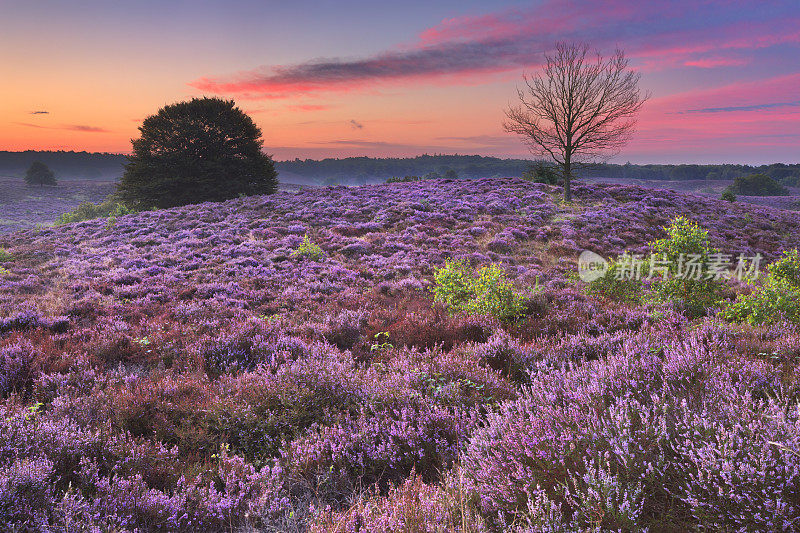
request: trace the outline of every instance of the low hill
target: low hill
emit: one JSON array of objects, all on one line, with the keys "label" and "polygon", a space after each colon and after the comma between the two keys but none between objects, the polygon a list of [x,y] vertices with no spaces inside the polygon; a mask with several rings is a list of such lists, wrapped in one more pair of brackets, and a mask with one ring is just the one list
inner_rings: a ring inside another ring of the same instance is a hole
[{"label": "low hill", "polygon": [[[579,254],[586,249],[610,258],[626,252],[646,254],[674,217],[687,216],[709,231],[711,244],[730,256],[761,254],[764,265],[800,244],[800,214],[767,207],[730,203],[668,191],[607,184],[575,185],[575,204],[562,204],[561,189],[510,178],[428,181],[357,187],[326,187],[177,208],[0,235],[5,258],[0,265],[0,464],[5,486],[33,491],[36,500],[3,502],[0,518],[11,524],[35,516],[40,523],[189,531],[254,527],[279,530],[413,530],[413,524],[437,523],[445,530],[539,530],[543,520],[589,526],[561,489],[600,508],[614,530],[635,524],[659,530],[723,529],[777,530],[800,519],[796,472],[800,472],[800,423],[790,401],[797,395],[800,327],[782,320],[768,327],[724,323],[709,308],[707,317],[692,318],[665,304],[613,300],[593,293],[576,277]],[[495,263],[522,299],[515,320],[448,310],[433,298],[434,275],[451,258],[476,268]],[[743,283],[725,282],[724,299],[749,290]],[[729,477],[728,461],[735,461],[739,478]],[[602,487],[614,494],[591,501]]]}]

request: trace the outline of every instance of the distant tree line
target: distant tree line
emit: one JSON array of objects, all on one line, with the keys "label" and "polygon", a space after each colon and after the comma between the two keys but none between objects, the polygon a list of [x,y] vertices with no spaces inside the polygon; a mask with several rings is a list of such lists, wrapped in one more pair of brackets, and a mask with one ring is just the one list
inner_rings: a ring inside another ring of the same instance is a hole
[{"label": "distant tree line", "polygon": [[460,178],[474,178],[498,176],[520,176],[531,162],[527,160],[515,159],[504,159],[471,155],[426,155],[409,158],[375,158],[365,157],[329,158],[321,160],[301,159],[276,162],[278,172],[286,172],[313,179],[322,184],[346,183],[351,184],[366,183],[372,181],[382,181],[394,177],[415,176],[446,177],[449,171]]},{"label": "distant tree line", "polygon": [[66,151],[37,151],[29,150],[20,152],[0,151],[0,175],[19,177],[25,176],[26,172],[34,162],[40,162],[50,169],[61,179],[93,179],[116,180],[123,174],[126,157],[121,154]]},{"label": "distant tree line", "polygon": [[[346,183],[353,184],[377,180],[384,181],[393,177],[418,176],[423,177],[432,173],[439,177],[445,177],[451,169],[459,178],[505,177],[538,174],[548,175],[546,162],[521,159],[504,159],[471,155],[424,155],[411,158],[379,158],[357,157],[316,160],[311,159],[276,162],[276,169],[316,180],[321,184]],[[700,165],[696,164],[672,165],[651,164],[642,165],[627,164],[596,164],[583,166],[574,172],[579,177],[594,177],[655,180],[732,180],[739,177],[757,173],[766,175],[785,185],[800,186],[800,164],[785,164],[781,163],[757,166],[730,164]]]},{"label": "distant tree line", "polygon": [[[392,177],[419,176],[444,177],[451,171],[460,178],[471,178],[520,176],[534,172],[540,162],[523,159],[505,159],[472,155],[443,155],[436,154],[405,158],[380,158],[360,157],[294,160],[275,162],[276,171],[298,175],[324,185],[337,183],[354,184],[382,181]],[[729,180],[757,173],[766,175],[786,186],[800,186],[800,164],[776,164],[757,166],[730,164],[704,165],[693,164],[675,165],[638,165],[628,164],[596,164],[577,169],[574,173],[579,177],[594,177],[655,180]],[[0,175],[23,177],[34,160],[45,164],[61,179],[79,178],[90,179],[117,179],[123,174],[126,157],[120,154],[60,151],[56,152],[38,151],[12,152],[0,151]],[[280,176],[279,181],[292,181]]]},{"label": "distant tree line", "polygon": [[595,177],[677,181],[697,179],[718,180],[733,180],[738,177],[754,174],[763,174],[785,185],[796,186],[800,183],[800,164],[787,164],[779,163],[757,166],[730,164],[701,165],[697,164],[665,165],[654,164],[648,165],[636,165],[628,163],[623,165],[615,164],[599,164],[588,166],[579,173],[585,177]]}]

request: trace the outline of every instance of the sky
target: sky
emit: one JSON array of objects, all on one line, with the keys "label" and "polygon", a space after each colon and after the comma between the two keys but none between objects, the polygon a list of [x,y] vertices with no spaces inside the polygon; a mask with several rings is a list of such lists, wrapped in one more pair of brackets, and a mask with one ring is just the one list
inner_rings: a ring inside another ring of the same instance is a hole
[{"label": "sky", "polygon": [[515,102],[523,73],[535,74],[557,41],[585,42],[605,56],[621,48],[641,76],[640,87],[652,94],[640,113],[636,135],[611,161],[641,163],[800,163],[800,0],[760,1],[716,0],[633,1],[545,0],[538,1],[416,0],[397,2],[332,0],[255,1],[79,1],[0,0],[0,150],[61,150],[129,152],[142,120],[167,104],[203,95],[231,98],[262,127],[265,151],[280,159],[362,156],[400,157],[439,153],[529,157],[523,140],[503,131],[504,109]]}]

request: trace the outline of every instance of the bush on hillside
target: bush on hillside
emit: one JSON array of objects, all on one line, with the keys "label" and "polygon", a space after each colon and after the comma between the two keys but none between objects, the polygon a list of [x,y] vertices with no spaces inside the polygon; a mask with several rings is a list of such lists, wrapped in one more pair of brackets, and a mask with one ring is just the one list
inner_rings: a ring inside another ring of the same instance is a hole
[{"label": "bush on hillside", "polygon": [[725,307],[720,314],[722,318],[732,322],[746,322],[754,325],[771,324],[784,320],[800,324],[800,256],[797,248],[784,253],[783,257],[769,266],[767,278],[762,285],[746,295],[739,295],[736,300]]},{"label": "bush on hillside", "polygon": [[307,258],[318,262],[324,258],[325,254],[320,246],[310,240],[310,238],[307,233],[303,239],[302,243],[298,247],[298,248],[292,251],[292,257]]},{"label": "bush on hillside", "polygon": [[734,183],[727,189],[735,194],[755,196],[784,196],[789,194],[789,190],[772,178],[764,174],[752,174],[745,176],[741,176],[734,179]]},{"label": "bush on hillside", "polygon": [[726,188],[721,195],[721,199],[725,201],[731,202],[735,202],[737,198],[736,194],[729,188]]},{"label": "bush on hillside", "polygon": [[542,161],[538,161],[533,164],[523,173],[522,178],[523,179],[537,183],[556,185],[560,183],[561,177],[557,170],[551,165]]},{"label": "bush on hillside", "polygon": [[56,221],[56,225],[61,225],[99,218],[108,218],[126,215],[136,213],[137,210],[132,209],[123,204],[118,202],[113,199],[109,199],[99,204],[94,204],[90,202],[85,202],[81,204],[75,210],[60,215]]},{"label": "bush on hillside", "polygon": [[445,266],[436,270],[434,275],[435,283],[434,289],[435,301],[443,303],[449,311],[477,315],[491,315],[501,320],[513,320],[522,314],[523,302],[521,296],[514,291],[512,282],[508,280],[505,272],[501,266],[496,264],[487,265],[474,272],[461,262],[448,260]]},{"label": "bush on hillside", "polygon": [[[651,243],[652,249],[659,261],[665,261],[668,275],[656,278],[653,285],[653,299],[657,302],[670,303],[690,317],[697,317],[705,315],[707,310],[721,301],[722,280],[712,277],[708,278],[705,266],[711,264],[711,256],[719,252],[710,246],[707,232],[685,217],[679,216],[672,220],[671,224],[664,228],[668,234],[667,238],[657,240]],[[691,272],[689,266],[690,262],[701,265],[700,271]]]},{"label": "bush on hillside", "polygon": [[630,279],[620,276],[620,267],[618,263],[612,263],[602,276],[588,283],[587,293],[591,295],[604,297],[614,301],[636,303],[640,301],[642,285],[640,280],[634,279]]}]

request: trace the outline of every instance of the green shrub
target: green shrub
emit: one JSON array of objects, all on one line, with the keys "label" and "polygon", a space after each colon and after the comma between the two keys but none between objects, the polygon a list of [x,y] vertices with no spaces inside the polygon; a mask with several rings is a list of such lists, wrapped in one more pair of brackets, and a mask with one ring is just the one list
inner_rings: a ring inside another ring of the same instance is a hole
[{"label": "green shrub", "polygon": [[783,257],[768,266],[768,275],[774,279],[787,282],[796,288],[800,288],[800,254],[797,248],[790,251],[785,251]]},{"label": "green shrub", "polygon": [[788,195],[790,191],[772,178],[764,174],[752,174],[751,175],[735,177],[733,184],[729,188],[735,193],[743,195],[766,196],[773,196]]},{"label": "green shrub", "polygon": [[542,161],[537,161],[529,166],[527,170],[523,173],[522,178],[523,179],[537,183],[556,185],[560,183],[561,177],[559,173],[553,165]]},{"label": "green shrub", "polygon": [[434,289],[435,301],[443,303],[450,312],[461,312],[474,315],[489,314],[505,321],[514,320],[522,315],[523,303],[522,297],[514,291],[512,282],[508,280],[504,269],[498,264],[487,265],[474,272],[461,262],[448,260],[445,266],[436,270],[434,275],[435,283]]},{"label": "green shrub", "polygon": [[721,199],[730,202],[735,202],[737,199],[737,197],[733,190],[729,187],[724,190],[721,196]]},{"label": "green shrub", "polygon": [[392,183],[411,182],[420,181],[424,179],[419,176],[412,175],[408,175],[404,177],[391,177],[386,180],[386,183]]},{"label": "green shrub", "polygon": [[735,301],[730,303],[720,312],[720,316],[724,319],[731,322],[746,322],[752,325],[773,324],[781,320],[785,320],[800,324],[800,290],[787,282],[769,278],[761,286],[748,295],[739,295]]},{"label": "green shrub", "polygon": [[772,324],[784,320],[800,324],[800,256],[797,249],[783,253],[783,257],[769,266],[767,278],[761,286],[755,289],[749,295],[739,295],[735,301],[730,303],[719,313],[723,319],[733,322],[746,322],[753,325],[766,324]]},{"label": "green shrub", "polygon": [[586,290],[588,294],[607,298],[614,301],[636,303],[640,301],[642,285],[640,280],[623,278],[619,275],[620,269],[618,263],[612,263],[602,277],[596,279],[590,282]]},{"label": "green shrub", "polygon": [[9,252],[3,248],[0,248],[0,263],[7,262],[9,262],[13,260],[13,255]]},{"label": "green shrub", "polygon": [[653,252],[659,261],[666,261],[668,275],[662,278],[656,278],[653,284],[652,298],[655,302],[670,303],[690,317],[697,317],[705,315],[708,309],[718,304],[722,299],[722,281],[718,279],[706,279],[705,272],[701,272],[699,276],[686,276],[684,271],[687,260],[691,258],[701,265],[709,265],[712,254],[720,253],[710,245],[707,232],[686,217],[680,216],[672,220],[671,224],[665,228],[669,237],[650,242]]},{"label": "green shrub", "polygon": [[99,204],[94,204],[90,202],[85,202],[79,205],[79,207],[73,211],[60,215],[56,221],[56,225],[61,225],[99,218],[105,218],[122,216],[139,212],[125,206],[125,205],[112,199],[108,199]]},{"label": "green shrub", "polygon": [[311,241],[309,235],[306,234],[300,246],[291,253],[292,257],[307,258],[318,262],[324,258],[325,254],[321,247]]}]

